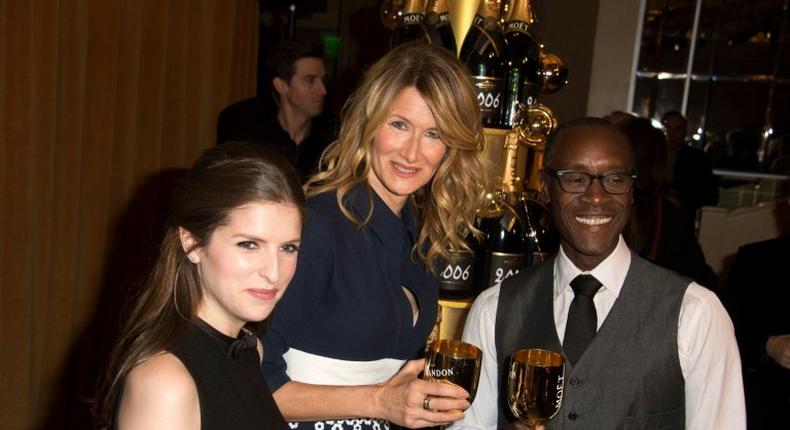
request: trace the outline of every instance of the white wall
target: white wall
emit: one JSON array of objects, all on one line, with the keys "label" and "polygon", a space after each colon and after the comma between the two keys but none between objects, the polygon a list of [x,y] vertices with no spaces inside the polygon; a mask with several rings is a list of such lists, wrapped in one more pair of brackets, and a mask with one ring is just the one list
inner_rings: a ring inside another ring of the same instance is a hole
[{"label": "white wall", "polygon": [[599,4],[594,43],[592,64],[587,102],[587,115],[602,116],[614,110],[630,111],[631,97],[629,87],[631,83],[638,47],[638,36],[645,0],[599,0]]}]

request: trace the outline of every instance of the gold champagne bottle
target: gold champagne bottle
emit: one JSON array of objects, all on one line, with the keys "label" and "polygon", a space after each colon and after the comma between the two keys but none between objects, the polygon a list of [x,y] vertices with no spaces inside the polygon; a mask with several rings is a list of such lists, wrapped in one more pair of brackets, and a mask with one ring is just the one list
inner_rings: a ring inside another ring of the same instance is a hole
[{"label": "gold champagne bottle", "polygon": [[527,226],[527,234],[532,242],[532,259],[531,264],[538,264],[559,251],[559,236],[552,224],[550,212],[542,197],[543,186],[541,177],[547,136],[557,125],[556,117],[547,106],[538,103],[531,106],[520,124],[516,126],[520,141],[526,149],[526,186],[522,194],[522,204]]},{"label": "gold champagne bottle", "polygon": [[478,213],[477,227],[484,234],[478,258],[479,276],[478,274],[479,290],[498,285],[505,279],[516,274],[529,263],[531,253],[526,227],[526,220],[521,209],[521,179],[517,173],[518,159],[518,135],[510,132],[506,138],[502,157],[501,183],[486,207]]},{"label": "gold champagne bottle", "polygon": [[526,152],[527,156],[527,176],[526,187],[521,196],[520,206],[522,206],[526,223],[527,236],[529,236],[531,253],[530,265],[541,263],[559,251],[559,238],[552,225],[549,208],[543,203],[541,196],[542,184],[540,174],[543,164],[543,156],[546,145],[542,143],[529,147]]}]

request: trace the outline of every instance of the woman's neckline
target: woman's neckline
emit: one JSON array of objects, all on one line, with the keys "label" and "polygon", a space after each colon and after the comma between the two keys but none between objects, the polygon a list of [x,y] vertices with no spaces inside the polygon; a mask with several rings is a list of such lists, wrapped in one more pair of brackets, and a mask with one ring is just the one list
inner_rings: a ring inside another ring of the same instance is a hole
[{"label": "woman's neckline", "polygon": [[199,329],[215,339],[229,345],[238,339],[237,338],[231,337],[221,332],[202,319],[197,317],[194,323]]}]

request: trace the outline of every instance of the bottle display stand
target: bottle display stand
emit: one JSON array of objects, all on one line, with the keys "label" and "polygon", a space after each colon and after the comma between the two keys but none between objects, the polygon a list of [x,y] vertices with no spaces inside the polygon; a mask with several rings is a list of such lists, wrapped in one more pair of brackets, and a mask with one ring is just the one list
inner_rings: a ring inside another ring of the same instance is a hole
[{"label": "bottle display stand", "polygon": [[[461,339],[466,318],[474,300],[473,297],[462,299],[441,299],[439,303],[441,310],[441,318],[439,328],[439,339]],[[497,183],[500,179],[503,148],[507,135],[515,132],[511,130],[488,128],[484,130],[486,141],[484,151],[489,162],[489,177],[494,178]],[[523,178],[526,174],[526,153],[528,149],[519,145],[517,161],[517,170]]]},{"label": "bottle display stand", "polygon": [[461,339],[467,315],[473,303],[473,297],[466,299],[440,299],[439,304],[441,308],[441,319],[439,333],[439,339]]},{"label": "bottle display stand", "polygon": [[[548,234],[540,210],[536,211],[533,203],[542,204],[533,197],[542,190],[538,173],[541,167],[546,135],[556,127],[556,118],[549,108],[539,102],[539,94],[552,94],[567,84],[568,69],[558,56],[546,52],[529,31],[536,21],[531,0],[429,0],[422,11],[413,0],[397,2],[388,0],[382,3],[381,18],[386,28],[393,29],[393,46],[416,37],[455,52],[466,68],[475,88],[485,137],[483,151],[487,160],[488,184],[478,184],[486,186],[486,204],[478,208],[476,223],[484,238],[472,248],[473,265],[459,255],[446,261],[440,261],[440,291],[447,297],[466,297],[461,299],[441,299],[439,313],[430,339],[461,339],[466,319],[477,292],[506,278],[531,262],[540,253]],[[452,275],[461,267],[475,267],[472,281],[465,277],[461,281]],[[410,31],[418,25],[422,27],[423,33]],[[447,35],[448,27],[452,32],[455,44]],[[444,17],[449,14],[449,24]]]}]

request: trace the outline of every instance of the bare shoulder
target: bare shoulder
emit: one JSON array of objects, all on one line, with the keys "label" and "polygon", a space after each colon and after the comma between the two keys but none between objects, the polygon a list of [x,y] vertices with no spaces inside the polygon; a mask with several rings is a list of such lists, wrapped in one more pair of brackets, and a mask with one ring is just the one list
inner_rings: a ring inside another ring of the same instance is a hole
[{"label": "bare shoulder", "polygon": [[128,375],[125,382],[122,399],[118,413],[119,429],[124,430],[130,429],[199,428],[200,424],[199,399],[194,381],[182,362],[171,353],[160,353],[135,366]]}]

